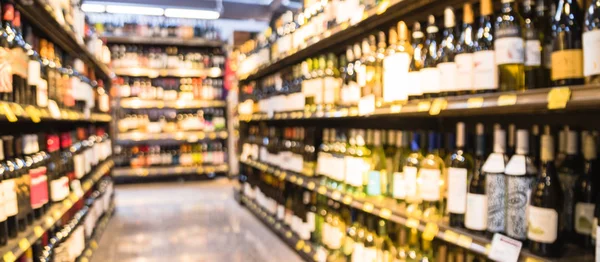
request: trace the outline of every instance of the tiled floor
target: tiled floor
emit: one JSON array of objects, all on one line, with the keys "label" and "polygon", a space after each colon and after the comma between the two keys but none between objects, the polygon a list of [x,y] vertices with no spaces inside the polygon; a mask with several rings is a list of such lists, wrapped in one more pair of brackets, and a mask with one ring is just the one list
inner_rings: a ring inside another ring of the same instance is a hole
[{"label": "tiled floor", "polygon": [[152,184],[121,185],[116,188],[116,199],[117,209],[106,230],[93,257],[92,262],[122,261],[127,262],[203,261],[244,262],[278,262],[282,261],[289,262],[302,261],[300,257],[287,246],[248,211],[237,204],[233,197],[232,185],[225,179],[212,181],[156,183]]}]

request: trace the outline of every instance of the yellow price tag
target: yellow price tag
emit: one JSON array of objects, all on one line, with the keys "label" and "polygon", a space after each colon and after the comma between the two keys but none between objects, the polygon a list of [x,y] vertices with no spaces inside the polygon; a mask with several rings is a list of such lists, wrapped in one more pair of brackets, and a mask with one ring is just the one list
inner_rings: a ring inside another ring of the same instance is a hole
[{"label": "yellow price tag", "polygon": [[210,132],[208,136],[209,136],[210,139],[216,139],[217,138],[217,134],[213,132]]},{"label": "yellow price tag", "polygon": [[309,254],[312,250],[310,246],[311,245],[305,245],[303,249],[304,253]]},{"label": "yellow price tag", "polygon": [[467,100],[467,108],[480,108],[482,107],[484,102],[484,98],[482,97],[472,97]]},{"label": "yellow price tag", "polygon": [[473,241],[471,237],[464,235],[460,235],[457,241],[457,244],[461,246],[466,248],[470,248],[472,241]]},{"label": "yellow price tag", "polygon": [[38,226],[34,227],[34,232],[35,236],[39,238],[40,237],[46,232],[42,229],[42,227],[41,226]]},{"label": "yellow price tag", "polygon": [[286,231],[285,235],[287,239],[288,238],[291,238],[293,235],[291,231]]},{"label": "yellow price tag", "polygon": [[16,261],[17,258],[15,256],[12,251],[9,251],[3,255],[3,258],[5,262],[11,262]]},{"label": "yellow price tag", "polygon": [[425,112],[429,111],[430,107],[431,107],[431,103],[428,101],[423,101],[418,103],[417,111],[420,112]]},{"label": "yellow price tag", "polygon": [[73,193],[69,195],[69,199],[73,202],[77,202],[79,199],[79,197],[75,194]]},{"label": "yellow price tag", "polygon": [[347,205],[350,205],[351,204],[353,200],[351,196],[347,195],[343,197],[342,202]]},{"label": "yellow price tag", "polygon": [[379,213],[379,216],[383,218],[388,219],[390,218],[392,213],[390,212],[392,211],[386,208],[382,208]]},{"label": "yellow price tag", "polygon": [[337,201],[339,201],[341,197],[341,193],[338,191],[333,191],[331,197],[333,199]]},{"label": "yellow price tag", "polygon": [[298,185],[302,186],[304,182],[303,178],[298,178],[296,182]]},{"label": "yellow price tag", "polygon": [[437,234],[439,230],[438,224],[430,222],[428,223],[427,223],[424,231],[422,236],[425,240],[432,241]]},{"label": "yellow price tag", "polygon": [[348,28],[349,24],[348,22],[344,22],[341,24],[340,25],[341,30],[344,30]]},{"label": "yellow price tag", "polygon": [[63,214],[58,210],[57,210],[53,213],[53,217],[56,221],[57,220],[62,217]]},{"label": "yellow price tag", "polygon": [[410,228],[418,229],[419,224],[420,224],[419,220],[412,218],[408,218],[406,222],[406,226]]},{"label": "yellow price tag", "polygon": [[393,113],[400,113],[402,109],[402,105],[392,105],[390,109],[390,112]]},{"label": "yellow price tag", "polygon": [[29,241],[27,240],[29,239],[24,238],[20,240],[18,244],[20,249],[23,251],[25,251],[29,249],[30,247],[31,246]]},{"label": "yellow price tag", "polygon": [[51,226],[54,225],[55,221],[56,220],[52,218],[54,217],[49,216],[47,218],[46,216],[45,222],[48,228],[49,227]]},{"label": "yellow price tag", "polygon": [[374,207],[373,204],[369,203],[365,203],[363,206],[363,209],[364,211],[369,213],[373,211]]},{"label": "yellow price tag", "polygon": [[41,120],[41,114],[39,110],[35,107],[30,105],[31,106],[27,106],[25,110],[26,110],[27,114],[31,119],[34,123],[39,123]]},{"label": "yellow price tag", "polygon": [[327,188],[323,186],[320,186],[318,189],[318,193],[323,195],[327,193]]},{"label": "yellow price tag", "polygon": [[389,0],[385,0],[379,4],[377,10],[377,14],[380,15],[386,11],[389,6]]},{"label": "yellow price tag", "polygon": [[308,182],[307,187],[309,190],[314,190],[315,186],[316,186],[314,182],[310,181],[312,182]]},{"label": "yellow price tag", "polygon": [[508,94],[510,95],[502,95],[498,97],[498,101],[497,102],[498,106],[511,106],[516,104],[517,100],[517,96],[513,94]]},{"label": "yellow price tag", "polygon": [[358,114],[358,109],[357,107],[354,107],[350,108],[349,112],[349,116],[357,116]]},{"label": "yellow price tag", "polygon": [[297,178],[295,175],[291,175],[293,176],[290,176],[289,181],[293,183],[296,182]]},{"label": "yellow price tag", "polygon": [[295,248],[299,251],[302,250],[305,245],[304,241],[303,240],[299,240],[296,244]]},{"label": "yellow price tag", "polygon": [[451,230],[446,230],[444,233],[444,239],[446,242],[453,243],[457,243],[458,238],[458,234],[455,232]]},{"label": "yellow price tag", "polygon": [[68,209],[73,206],[73,202],[69,199],[67,199],[63,201],[63,205]]},{"label": "yellow price tag", "polygon": [[6,116],[9,122],[16,122],[18,119],[9,104],[5,103],[1,103],[3,104],[1,105],[3,114]]},{"label": "yellow price tag", "polygon": [[447,100],[442,98],[438,98],[434,100],[430,108],[429,113],[431,116],[439,115],[441,111],[446,109],[447,107]]},{"label": "yellow price tag", "polygon": [[97,241],[96,240],[92,240],[90,243],[90,247],[93,249],[97,249],[98,247]]},{"label": "yellow price tag", "polygon": [[548,94],[548,103],[547,107],[551,110],[556,109],[561,109],[565,108],[571,96],[571,92],[570,88],[566,87],[562,87],[560,88],[552,88]]}]

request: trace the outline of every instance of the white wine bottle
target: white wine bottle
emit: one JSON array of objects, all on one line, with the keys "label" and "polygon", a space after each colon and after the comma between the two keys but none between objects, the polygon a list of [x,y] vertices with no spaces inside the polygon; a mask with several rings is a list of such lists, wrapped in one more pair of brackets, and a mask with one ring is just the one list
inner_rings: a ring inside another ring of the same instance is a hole
[{"label": "white wine bottle", "polygon": [[524,64],[525,60],[524,45],[524,40],[522,34],[523,19],[517,10],[517,5],[515,0],[502,0],[502,13],[499,15],[495,25],[495,38],[494,42],[496,58],[496,64],[498,65],[499,81],[499,86],[501,91],[505,91],[524,90],[525,86],[524,81]]},{"label": "white wine bottle", "polygon": [[496,125],[494,132],[494,140],[493,153],[490,154],[482,168],[482,170],[485,174],[486,191],[488,203],[487,229],[488,235],[492,236],[495,233],[503,233],[505,228],[506,200],[506,182],[504,173],[506,164],[508,160],[507,156],[505,155],[506,149],[506,135],[505,131],[501,129],[499,125]]}]

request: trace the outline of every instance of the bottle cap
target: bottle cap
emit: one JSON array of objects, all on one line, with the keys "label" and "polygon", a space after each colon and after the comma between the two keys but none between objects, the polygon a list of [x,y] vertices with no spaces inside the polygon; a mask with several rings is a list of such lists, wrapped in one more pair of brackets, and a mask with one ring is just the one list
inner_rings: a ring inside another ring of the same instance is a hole
[{"label": "bottle cap", "polygon": [[587,136],[583,138],[584,143],[583,144],[583,151],[584,159],[587,160],[594,160],[597,158],[596,145],[594,138],[592,135],[587,135]]},{"label": "bottle cap", "polygon": [[463,6],[463,23],[466,24],[473,24],[474,20],[474,15],[471,3],[465,3]]},{"label": "bottle cap", "polygon": [[396,143],[395,141],[396,137],[396,133],[401,131],[392,130],[388,130],[387,133],[387,141],[386,141],[388,145],[395,145]]},{"label": "bottle cap", "polygon": [[527,130],[525,129],[519,129],[517,132],[516,150],[516,154],[523,155],[524,155],[528,154],[529,150],[529,134]]},{"label": "bottle cap", "polygon": [[409,41],[409,31],[405,22],[404,21],[400,21],[397,25],[398,40],[401,41]]},{"label": "bottle cap", "polygon": [[403,131],[398,130],[396,133],[395,144],[398,147],[406,146],[406,144],[404,142],[404,138],[405,132]]},{"label": "bottle cap", "polygon": [[444,24],[445,28],[451,28],[455,26],[456,25],[455,16],[453,9],[450,7],[446,7],[444,11]]},{"label": "bottle cap", "polygon": [[[566,134],[567,139],[566,146],[566,153],[569,155],[577,155],[578,153],[578,145],[577,136],[578,136],[577,132],[573,130],[569,130]],[[582,138],[582,141],[584,141],[584,138]]]},{"label": "bottle cap", "polygon": [[482,0],[480,4],[480,14],[483,16],[492,15],[493,11],[493,6],[491,0]]},{"label": "bottle cap", "polygon": [[381,131],[379,130],[374,130],[370,132],[374,133],[373,134],[374,139],[373,140],[373,144],[376,146],[380,146],[381,144]]},{"label": "bottle cap", "polygon": [[550,161],[554,160],[554,148],[553,139],[551,135],[546,134],[542,136],[541,141],[541,148],[540,157],[542,161]]},{"label": "bottle cap", "polygon": [[476,135],[484,135],[484,125],[482,123],[478,123],[476,126]]},{"label": "bottle cap", "polygon": [[506,145],[506,134],[504,130],[500,129],[496,129],[494,132],[494,149],[493,149],[495,153],[505,153]]},{"label": "bottle cap", "polygon": [[465,126],[464,122],[458,122],[456,128],[456,146],[460,148],[465,146]]},{"label": "bottle cap", "polygon": [[435,17],[433,15],[429,15],[428,20],[428,24],[426,29],[427,33],[437,33],[439,30],[435,23]]}]

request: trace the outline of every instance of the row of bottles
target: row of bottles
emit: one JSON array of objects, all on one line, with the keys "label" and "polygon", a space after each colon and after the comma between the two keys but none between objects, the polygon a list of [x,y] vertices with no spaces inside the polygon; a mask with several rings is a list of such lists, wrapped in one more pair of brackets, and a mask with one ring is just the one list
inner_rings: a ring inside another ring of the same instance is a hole
[{"label": "row of bottles", "polygon": [[242,172],[241,178],[243,182],[243,194],[255,202],[272,217],[289,228],[301,239],[310,243],[315,247],[316,261],[353,261],[357,262],[380,261],[487,261],[486,258],[421,234],[418,230],[401,225],[354,208],[289,182],[279,179],[271,174],[246,166]]},{"label": "row of bottles", "polygon": [[217,68],[224,69],[226,60],[220,49],[216,49],[209,51],[199,51],[198,48],[187,48],[171,46],[166,47],[154,46],[120,45],[110,45],[112,57],[112,68],[139,68],[162,69],[200,69]]},{"label": "row of bottles", "polygon": [[11,1],[2,1],[2,23],[0,44],[8,55],[2,60],[6,65],[2,71],[5,80],[0,85],[0,100],[6,102],[14,102],[26,105],[35,105],[41,107],[59,107],[73,109],[84,112],[97,111],[107,112],[109,108],[109,99],[102,80],[96,81],[93,70],[89,69],[81,60],[72,58],[52,43],[36,34],[30,25],[22,23],[20,13]]},{"label": "row of bottles", "polygon": [[86,177],[96,165],[111,155],[111,143],[104,129],[92,127],[86,128],[79,128],[58,133],[51,132],[47,133],[18,135],[19,136],[5,135],[1,136],[0,165],[0,181],[4,189],[4,196],[0,215],[0,245],[5,245],[8,239],[17,237],[18,232],[23,232],[45,213],[53,203],[63,201],[71,192],[81,196],[82,190],[80,180]]},{"label": "row of bottles", "polygon": [[[542,133],[537,125],[529,129],[516,129],[514,125],[508,125],[508,132],[495,125],[493,129],[493,144],[487,135],[481,123],[468,130],[463,122],[457,124],[456,133],[446,133],[443,140],[441,133],[351,129],[347,130],[323,129],[322,144],[318,148],[315,171],[309,172],[289,169],[293,161],[279,163],[273,161],[272,144],[288,144],[286,138],[294,140],[293,128],[284,128],[284,136],[275,128],[251,126],[244,149],[249,148],[261,154],[248,154],[247,157],[284,169],[317,177],[320,184],[360,198],[367,198],[380,201],[393,199],[399,204],[397,208],[408,215],[429,220],[440,220],[448,217],[451,227],[464,228],[490,236],[496,233],[501,233],[523,242],[534,253],[545,256],[561,256],[563,243],[573,243],[587,248],[593,246],[592,234],[595,230],[594,215],[599,179],[595,172],[599,137],[596,132],[583,131],[579,133],[566,127],[558,135],[558,153],[554,149],[555,140],[548,126]],[[298,152],[314,157],[314,152]]]},{"label": "row of bottles", "polygon": [[207,109],[193,110],[157,109],[136,109],[135,113],[127,114],[123,117],[119,119],[117,123],[119,131],[123,132],[130,131],[138,131],[152,133],[171,133],[179,131],[215,131],[224,130],[226,127],[225,113],[223,109],[219,108],[205,108]]},{"label": "row of bottles", "polygon": [[118,166],[128,166],[134,168],[140,167],[161,166],[191,166],[214,165],[219,165],[227,163],[227,150],[221,142],[212,142],[208,143],[184,144],[176,146],[166,146],[150,145],[136,146],[125,148],[121,148],[118,156],[120,156],[116,164]]},{"label": "row of bottles", "polygon": [[462,11],[463,23],[458,27],[453,8],[445,8],[442,34],[434,16],[430,15],[423,31],[421,23],[416,22],[411,33],[405,23],[401,21],[387,33],[380,31],[347,48],[345,54],[321,54],[276,74],[248,84],[253,86],[243,99],[252,99],[258,102],[260,111],[268,113],[272,111],[292,111],[305,109],[313,111],[344,107],[356,107],[361,99],[365,99],[379,107],[412,99],[496,91],[512,91],[554,86],[575,85],[598,82],[600,58],[595,51],[598,47],[595,40],[600,34],[598,23],[594,22],[600,12],[594,0],[586,10],[585,19],[578,1],[560,1],[555,4],[550,1],[517,0],[503,0],[501,10],[495,16],[491,0],[483,0],[480,5],[480,14],[476,24],[473,9],[470,3],[465,4]]},{"label": "row of bottles", "polygon": [[224,95],[223,80],[216,78],[157,78],[153,79],[147,78],[143,78],[121,77],[114,81],[118,88],[120,97],[135,97],[143,99],[156,100],[220,100],[224,99]]}]

